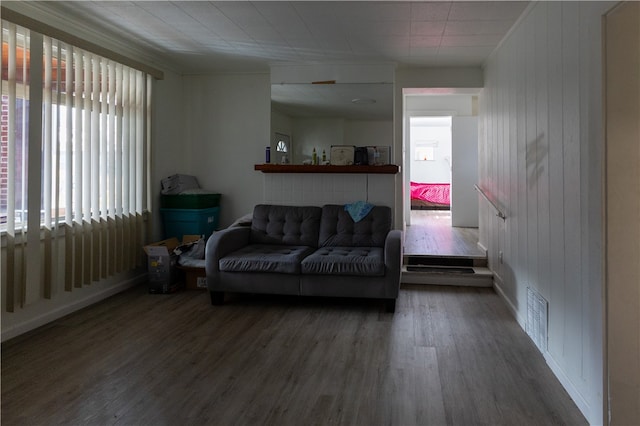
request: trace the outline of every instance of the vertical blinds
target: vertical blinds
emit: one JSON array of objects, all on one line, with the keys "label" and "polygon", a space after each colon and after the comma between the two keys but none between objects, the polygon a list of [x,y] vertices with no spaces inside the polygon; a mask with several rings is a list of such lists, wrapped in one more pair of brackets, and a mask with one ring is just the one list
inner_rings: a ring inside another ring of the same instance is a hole
[{"label": "vertical blinds", "polygon": [[147,209],[148,185],[146,163],[149,147],[149,132],[152,77],[146,73],[2,20],[2,153],[0,169],[0,227],[6,240],[0,273],[6,296],[6,310],[11,311],[42,297],[50,298],[63,289],[69,291],[141,265],[141,248],[144,240],[143,213]]}]

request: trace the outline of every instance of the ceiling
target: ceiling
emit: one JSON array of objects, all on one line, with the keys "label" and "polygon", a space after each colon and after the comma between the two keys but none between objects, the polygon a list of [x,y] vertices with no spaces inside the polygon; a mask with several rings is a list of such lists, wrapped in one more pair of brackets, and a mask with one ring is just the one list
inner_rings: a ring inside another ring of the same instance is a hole
[{"label": "ceiling", "polygon": [[[380,64],[403,67],[481,66],[528,6],[526,1],[269,1],[238,1],[54,1],[38,3],[40,7],[65,20],[72,20],[95,34],[117,41],[123,46],[132,46],[156,64],[183,74],[196,74],[223,71],[267,71],[272,67],[286,67],[290,65],[341,64],[355,65]],[[392,85],[307,84],[303,85],[272,85],[273,105],[290,116],[339,116],[351,119],[388,119],[392,117],[393,94]],[[352,103],[353,98],[373,98],[376,103]]]},{"label": "ceiling", "polygon": [[198,73],[222,70],[244,71],[268,69],[272,65],[327,63],[391,63],[400,66],[481,66],[529,4],[524,1],[470,1],[412,1],[160,1],[58,1],[42,3],[66,18],[70,18],[118,38],[126,37],[127,42],[172,65],[173,69],[182,73]]}]

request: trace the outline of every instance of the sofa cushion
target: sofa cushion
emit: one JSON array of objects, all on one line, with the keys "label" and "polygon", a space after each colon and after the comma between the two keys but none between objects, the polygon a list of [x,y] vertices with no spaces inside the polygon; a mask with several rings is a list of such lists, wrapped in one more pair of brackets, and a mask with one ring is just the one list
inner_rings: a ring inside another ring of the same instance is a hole
[{"label": "sofa cushion", "polygon": [[308,255],[314,252],[315,248],[304,246],[285,246],[269,244],[252,244],[235,251],[220,259],[219,264],[220,271],[227,272],[267,272],[297,274],[301,273],[301,261]]},{"label": "sofa cushion", "polygon": [[322,216],[320,226],[319,247],[325,247],[329,246],[340,247],[384,247],[385,240],[388,233],[391,229],[391,209],[386,206],[375,206],[364,218],[355,223],[349,214],[345,209],[343,205],[326,205],[322,207]]},{"label": "sofa cushion", "polygon": [[251,226],[250,242],[254,244],[272,244],[317,247],[321,212],[321,207],[301,206],[255,205]]},{"label": "sofa cushion", "polygon": [[303,274],[344,275],[373,276],[385,276],[385,266],[383,249],[378,247],[321,247],[302,261],[301,269]]}]

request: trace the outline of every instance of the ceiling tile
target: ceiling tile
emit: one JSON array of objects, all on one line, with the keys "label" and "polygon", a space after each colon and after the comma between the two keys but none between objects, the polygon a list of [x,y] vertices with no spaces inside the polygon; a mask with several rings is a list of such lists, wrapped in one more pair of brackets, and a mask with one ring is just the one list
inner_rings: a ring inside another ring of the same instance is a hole
[{"label": "ceiling tile", "polygon": [[[211,71],[210,66],[232,70],[234,66],[268,68],[270,63],[286,61],[306,63],[311,62],[394,62],[400,66],[414,65],[433,66],[464,64],[480,66],[526,8],[529,2],[475,1],[329,1],[105,1],[68,1],[42,2],[42,6],[87,26],[123,39],[123,43],[170,61],[174,68],[203,72]],[[466,47],[477,48],[466,50],[446,50]],[[432,49],[439,47],[440,51],[435,57]]]},{"label": "ceiling tile", "polygon": [[478,35],[474,36],[443,36],[441,45],[450,47],[455,46],[487,46],[494,47],[498,44],[502,37],[499,35]]},{"label": "ceiling tile", "polygon": [[449,15],[451,6],[451,2],[413,2],[411,5],[411,20],[420,21],[446,21]]},{"label": "ceiling tile", "polygon": [[442,35],[445,29],[446,21],[411,21],[411,35],[414,36],[427,35],[425,36]]},{"label": "ceiling tile", "polygon": [[499,21],[492,20],[490,21],[448,21],[444,30],[444,36],[473,35],[504,35],[511,27],[513,23],[510,21],[503,20]]}]

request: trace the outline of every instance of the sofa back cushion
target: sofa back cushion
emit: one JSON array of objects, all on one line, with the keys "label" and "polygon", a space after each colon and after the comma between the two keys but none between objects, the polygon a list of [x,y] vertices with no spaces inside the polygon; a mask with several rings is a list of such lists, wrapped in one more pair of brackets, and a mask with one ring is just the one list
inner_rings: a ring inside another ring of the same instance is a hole
[{"label": "sofa back cushion", "polygon": [[391,229],[391,208],[386,206],[375,206],[364,218],[357,222],[354,222],[349,213],[344,209],[344,205],[326,205],[322,207],[322,216],[320,226],[320,230],[319,247],[384,247],[386,237]]},{"label": "sofa back cushion", "polygon": [[255,244],[269,244],[317,247],[321,212],[321,207],[304,206],[255,205],[251,224],[250,243]]}]

